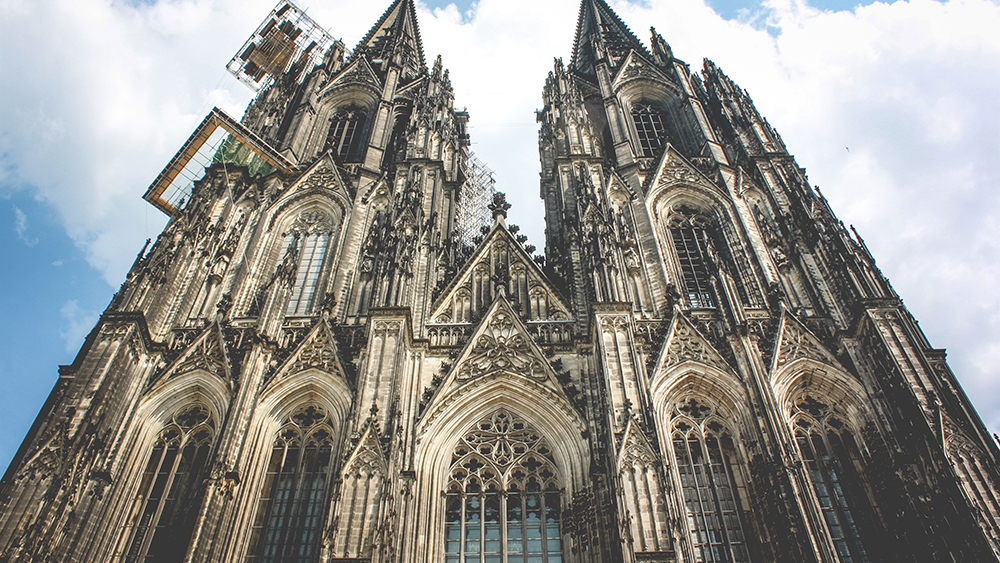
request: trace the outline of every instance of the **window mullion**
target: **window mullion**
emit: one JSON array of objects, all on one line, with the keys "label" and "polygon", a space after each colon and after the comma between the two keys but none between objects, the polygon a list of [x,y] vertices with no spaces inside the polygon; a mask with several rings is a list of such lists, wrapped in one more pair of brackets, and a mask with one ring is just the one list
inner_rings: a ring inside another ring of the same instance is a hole
[{"label": "window mullion", "polygon": [[[719,528],[722,538],[723,546],[730,559],[735,560],[735,553],[733,549],[732,536],[726,520],[726,511],[723,504],[722,491],[721,487],[729,487],[729,483],[720,483],[716,478],[713,455],[713,451],[708,444],[708,440],[706,437],[706,448],[708,455],[707,459],[708,463],[708,474],[712,490],[714,504],[719,523]],[[718,439],[713,437],[718,456],[721,471],[725,472],[723,454]],[[722,478],[727,478],[723,472]],[[731,488],[729,488],[731,494]]]},{"label": "window mullion", "polygon": [[500,538],[500,545],[501,563],[507,563],[507,544],[508,540],[507,527],[507,490],[502,490],[498,492],[499,508]]},{"label": "window mullion", "polygon": [[184,442],[183,438],[176,447],[176,452],[173,459],[162,491],[157,501],[157,505],[146,531],[142,549],[140,553],[145,553],[143,559],[147,558],[149,554],[147,552],[156,533],[166,502],[172,491],[171,490],[174,484],[177,470],[182,460],[184,451]]},{"label": "window mullion", "polygon": [[712,494],[711,487],[705,467],[706,455],[704,440],[701,436],[697,436],[696,440],[696,445],[699,451],[699,463],[693,465],[696,478],[696,489],[700,512],[706,536],[705,537],[706,554],[709,559],[714,562],[716,561],[715,553],[713,547],[713,534],[715,530],[711,518],[713,514],[711,499],[705,497]]},{"label": "window mullion", "polygon": [[521,525],[522,531],[521,536],[522,540],[522,561],[527,561],[527,557],[529,552],[528,543],[528,537],[527,520],[528,513],[527,500],[527,496],[523,490],[520,493],[520,500],[522,509],[521,512]]}]

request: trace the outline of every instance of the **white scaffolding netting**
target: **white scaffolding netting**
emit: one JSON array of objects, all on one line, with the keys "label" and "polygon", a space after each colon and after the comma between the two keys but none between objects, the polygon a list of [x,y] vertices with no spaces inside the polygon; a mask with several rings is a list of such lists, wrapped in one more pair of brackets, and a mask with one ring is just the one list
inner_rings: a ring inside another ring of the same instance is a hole
[{"label": "white scaffolding netting", "polygon": [[463,246],[475,246],[473,239],[482,234],[480,229],[492,226],[492,214],[487,206],[492,202],[495,191],[495,183],[494,172],[470,152],[465,164],[466,180],[461,190],[457,208],[457,222],[459,230],[460,241]]}]

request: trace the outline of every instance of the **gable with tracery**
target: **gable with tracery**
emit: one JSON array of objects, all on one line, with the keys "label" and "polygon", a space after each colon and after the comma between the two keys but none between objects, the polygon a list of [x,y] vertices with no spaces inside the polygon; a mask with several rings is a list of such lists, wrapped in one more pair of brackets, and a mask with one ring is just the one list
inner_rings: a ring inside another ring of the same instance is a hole
[{"label": "gable with tracery", "polygon": [[[473,324],[483,316],[498,296],[504,296],[521,319],[528,322],[559,322],[572,320],[569,305],[501,220],[496,224],[464,267],[435,301],[428,325]],[[455,345],[447,341],[435,345]]]}]

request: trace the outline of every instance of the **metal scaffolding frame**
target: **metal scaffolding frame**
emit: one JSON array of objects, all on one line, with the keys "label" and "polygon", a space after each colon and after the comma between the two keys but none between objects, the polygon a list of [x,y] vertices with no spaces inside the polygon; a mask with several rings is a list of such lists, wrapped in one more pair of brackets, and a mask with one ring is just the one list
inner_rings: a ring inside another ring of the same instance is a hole
[{"label": "metal scaffolding frame", "polygon": [[492,226],[492,214],[487,206],[492,202],[496,183],[493,170],[488,167],[476,157],[474,153],[470,152],[464,166],[466,180],[461,189],[457,207],[457,219],[460,242],[465,246],[475,246],[473,239],[481,235],[481,228]]},{"label": "metal scaffolding frame", "polygon": [[290,1],[281,0],[227,65],[228,71],[255,91],[260,91],[274,81],[275,77],[287,72],[293,64],[301,63],[298,74],[300,81],[313,66],[319,63],[330,46],[334,43],[334,39],[307,14]]}]

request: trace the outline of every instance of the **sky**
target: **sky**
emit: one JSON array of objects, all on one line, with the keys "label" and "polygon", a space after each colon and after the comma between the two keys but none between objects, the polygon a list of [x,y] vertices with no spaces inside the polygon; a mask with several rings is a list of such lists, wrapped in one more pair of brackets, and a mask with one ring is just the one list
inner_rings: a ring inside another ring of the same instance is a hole
[{"label": "sky", "polygon": [[[994,0],[969,0],[857,3],[847,0],[767,0],[757,3],[728,0],[608,0],[610,4],[647,46],[651,24],[696,71],[709,57],[747,91],[845,224],[853,224],[935,347],[948,349],[949,363],[992,433],[1000,430],[1000,82],[1000,5]],[[57,365],[70,363],[147,238],[156,238],[167,217],[140,199],[146,188],[214,105],[240,117],[253,93],[225,71],[225,65],[276,3],[272,0],[0,0],[0,264],[0,451],[0,470],[7,467],[57,377]],[[535,246],[544,248],[535,112],[540,107],[543,82],[556,56],[569,61],[580,0],[431,0],[418,4],[418,18],[428,65],[440,53],[456,90],[456,106],[469,109],[473,152],[496,172],[497,186],[514,205],[508,222],[517,223]],[[303,0],[298,4],[333,35],[352,48],[390,3],[339,0]]]}]

